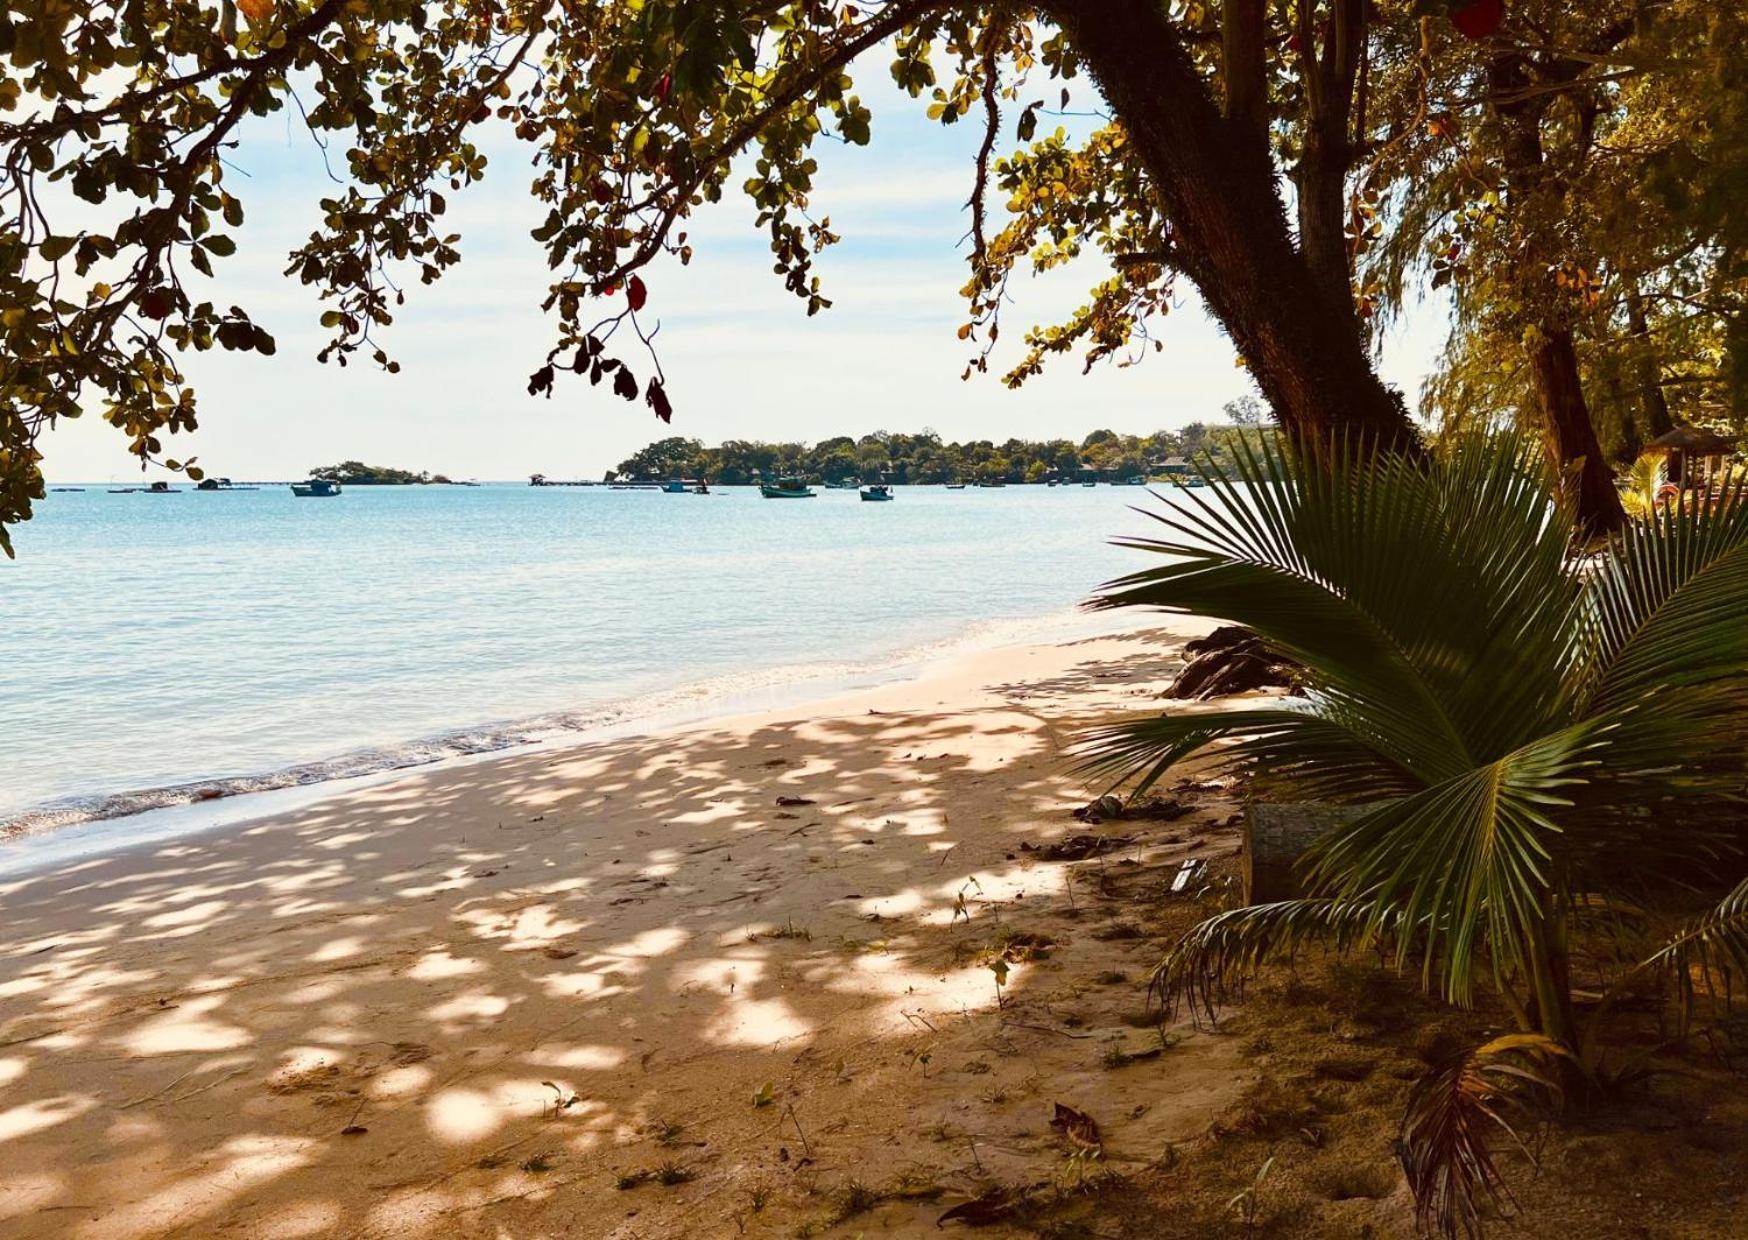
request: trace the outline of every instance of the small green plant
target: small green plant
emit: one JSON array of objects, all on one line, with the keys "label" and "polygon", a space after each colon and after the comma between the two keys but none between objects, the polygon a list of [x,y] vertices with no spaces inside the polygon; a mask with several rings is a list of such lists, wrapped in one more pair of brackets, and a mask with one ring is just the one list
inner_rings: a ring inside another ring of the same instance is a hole
[{"label": "small green plant", "polygon": [[838,1196],[833,1218],[833,1223],[840,1223],[873,1210],[883,1199],[883,1195],[860,1180],[852,1177],[844,1185]]},{"label": "small green plant", "polygon": [[657,1166],[652,1177],[663,1186],[676,1186],[690,1181],[694,1174],[676,1160],[666,1160]]},{"label": "small green plant", "polygon": [[1232,1197],[1227,1204],[1228,1211],[1236,1214],[1242,1226],[1253,1230],[1259,1223],[1261,1204],[1261,1191],[1275,1161],[1271,1154],[1260,1166],[1252,1182]]},{"label": "small green plant", "polygon": [[998,955],[988,965],[994,977],[998,1011],[1005,1006],[1003,988],[1010,971],[1006,958]]},{"label": "small green plant", "polygon": [[775,1100],[775,1092],[774,1083],[767,1081],[760,1086],[755,1092],[752,1099],[752,1104],[756,1109],[771,1105]]}]

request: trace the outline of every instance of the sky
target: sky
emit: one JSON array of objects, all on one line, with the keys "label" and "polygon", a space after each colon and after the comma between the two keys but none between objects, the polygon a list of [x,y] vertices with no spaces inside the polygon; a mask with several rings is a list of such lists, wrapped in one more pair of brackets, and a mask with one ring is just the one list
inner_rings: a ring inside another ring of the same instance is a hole
[{"label": "sky", "polygon": [[[434,286],[407,283],[408,304],[378,339],[403,366],[395,376],[356,356],[346,369],[314,360],[325,338],[314,292],[282,273],[286,257],[320,220],[319,199],[333,190],[321,152],[291,112],[252,121],[229,158],[226,186],[248,210],[236,257],[217,262],[211,288],[190,293],[243,307],[278,338],[274,357],[213,352],[185,357],[185,372],[201,397],[200,429],[167,441],[166,456],[197,457],[208,472],[238,478],[287,478],[345,459],[477,479],[596,477],[659,436],[817,441],[834,435],[933,429],[948,440],[1079,437],[1099,427],[1136,434],[1218,419],[1223,403],[1253,390],[1230,345],[1185,281],[1178,306],[1155,331],[1166,347],[1132,368],[1099,365],[1083,377],[1079,359],[1065,356],[1017,392],[1003,387],[997,373],[1018,358],[1023,327],[1057,321],[1103,273],[1092,261],[1041,278],[1017,277],[991,374],[960,380],[968,347],[959,341],[976,125],[938,126],[871,65],[861,90],[875,114],[873,143],[857,149],[821,139],[813,207],[844,238],[815,263],[833,307],[812,318],[782,287],[750,203],[734,192],[688,224],[695,260],[649,271],[646,323],[659,322],[662,361],[675,410],[671,430],[647,409],[563,374],[550,400],[526,394],[527,375],[543,361],[554,327],[541,310],[549,274],[531,230],[543,216],[526,191],[533,174],[514,144],[493,142],[485,181],[449,198],[448,220],[464,258]],[[59,425],[41,443],[51,482],[138,476],[121,435],[91,416]],[[1431,303],[1407,315],[1383,343],[1381,372],[1414,402],[1445,335],[1444,307]]]}]

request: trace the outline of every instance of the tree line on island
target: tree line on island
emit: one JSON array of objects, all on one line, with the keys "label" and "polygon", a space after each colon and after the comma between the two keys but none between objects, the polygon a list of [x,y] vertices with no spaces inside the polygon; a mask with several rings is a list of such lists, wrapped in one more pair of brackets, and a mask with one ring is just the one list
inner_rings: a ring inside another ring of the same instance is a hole
[{"label": "tree line on island", "polygon": [[469,483],[460,483],[444,474],[365,464],[356,460],[347,460],[334,465],[318,467],[310,471],[311,478],[335,482],[348,486],[393,485],[473,485]]},{"label": "tree line on island", "polygon": [[1242,437],[1255,442],[1270,432],[1257,423],[1254,403],[1233,402],[1226,411],[1239,420],[1220,424],[1192,423],[1182,428],[1138,436],[1097,429],[1077,441],[1071,439],[946,442],[932,429],[913,434],[878,431],[858,437],[836,436],[815,443],[726,440],[712,448],[693,438],[669,437],[651,443],[606,473],[608,482],[655,482],[678,478],[699,479],[726,485],[743,485],[789,476],[817,483],[878,482],[919,485],[965,482],[1043,483],[1053,480],[1123,480],[1181,471],[1195,457],[1227,461]]}]

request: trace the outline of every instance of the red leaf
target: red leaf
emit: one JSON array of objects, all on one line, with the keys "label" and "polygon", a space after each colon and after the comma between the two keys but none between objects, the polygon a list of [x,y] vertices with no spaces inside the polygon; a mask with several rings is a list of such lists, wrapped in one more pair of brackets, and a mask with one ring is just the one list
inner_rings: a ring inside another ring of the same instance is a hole
[{"label": "red leaf", "polygon": [[1473,0],[1473,2],[1453,11],[1450,16],[1453,24],[1461,34],[1471,39],[1482,39],[1494,33],[1502,23],[1504,9],[1503,0]]},{"label": "red leaf", "polygon": [[627,287],[628,300],[631,310],[636,311],[643,309],[647,299],[647,289],[640,277],[634,274],[630,277]]}]

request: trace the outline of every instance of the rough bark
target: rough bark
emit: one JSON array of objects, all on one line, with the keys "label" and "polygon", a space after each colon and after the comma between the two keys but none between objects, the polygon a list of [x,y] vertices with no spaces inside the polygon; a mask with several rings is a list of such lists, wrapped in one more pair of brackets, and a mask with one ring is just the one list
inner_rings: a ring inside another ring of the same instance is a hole
[{"label": "rough bark", "polygon": [[1354,317],[1350,258],[1347,235],[1347,177],[1354,160],[1349,125],[1365,31],[1364,5],[1358,0],[1335,0],[1321,49],[1316,45],[1312,4],[1300,5],[1300,76],[1307,103],[1300,160],[1294,172],[1301,251],[1326,302],[1352,322]]},{"label": "rough bark", "polygon": [[1593,534],[1616,528],[1626,519],[1610,468],[1599,445],[1585,398],[1573,335],[1567,330],[1552,327],[1543,329],[1528,347],[1541,414],[1551,434],[1550,449],[1558,456],[1556,463],[1574,489],[1581,523]]},{"label": "rough bark", "polygon": [[[1539,309],[1530,314],[1527,350],[1549,453],[1563,475],[1575,480],[1579,522],[1592,533],[1607,532],[1625,523],[1625,513],[1584,398],[1582,379],[1571,329],[1554,311],[1561,299],[1551,285],[1549,253],[1532,238],[1522,247],[1516,275],[1525,304]],[[1560,191],[1549,184],[1540,126],[1548,95],[1536,92],[1523,55],[1502,52],[1489,64],[1489,90],[1497,101],[1492,108],[1501,125],[1501,145],[1509,204],[1523,212],[1540,195]]]},{"label": "rough bark", "polygon": [[1193,281],[1234,342],[1281,423],[1294,432],[1320,434],[1338,428],[1354,431],[1395,450],[1418,451],[1421,444],[1399,395],[1386,388],[1372,368],[1351,310],[1351,298],[1345,286],[1338,301],[1322,287],[1290,235],[1266,141],[1224,116],[1187,53],[1164,7],[1155,0],[1046,0],[1042,7],[1067,33],[1133,143],[1171,227],[1173,263]]},{"label": "rough bark", "polygon": [[1637,289],[1628,290],[1626,301],[1629,328],[1635,341],[1633,362],[1635,382],[1639,390],[1638,419],[1640,438],[1647,442],[1673,430],[1674,424],[1662,386],[1660,369],[1654,349],[1643,301]]},{"label": "rough bark", "polygon": [[1266,142],[1268,124],[1266,66],[1266,0],[1223,0],[1222,23],[1222,51],[1227,119],[1251,141]]}]

